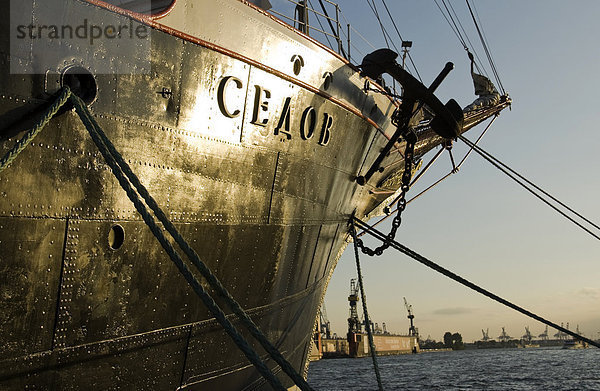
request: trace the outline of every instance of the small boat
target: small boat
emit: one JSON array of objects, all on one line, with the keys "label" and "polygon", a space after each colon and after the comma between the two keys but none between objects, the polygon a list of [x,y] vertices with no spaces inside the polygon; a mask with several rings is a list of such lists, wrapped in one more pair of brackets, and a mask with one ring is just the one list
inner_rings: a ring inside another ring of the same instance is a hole
[{"label": "small boat", "polygon": [[583,341],[576,339],[568,339],[564,341],[562,348],[565,349],[585,349],[589,347],[587,343]]}]

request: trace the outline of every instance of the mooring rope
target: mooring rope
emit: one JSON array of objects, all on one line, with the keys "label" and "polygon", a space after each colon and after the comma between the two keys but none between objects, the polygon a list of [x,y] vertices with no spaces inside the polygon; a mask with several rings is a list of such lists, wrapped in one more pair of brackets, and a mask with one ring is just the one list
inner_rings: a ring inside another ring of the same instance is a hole
[{"label": "mooring rope", "polygon": [[117,179],[140,214],[147,225],[188,283],[238,347],[261,374],[275,389],[285,390],[279,379],[272,373],[256,352],[236,329],[213,299],[205,290],[186,265],[166,237],[154,219],[143,204],[129,183],[103,139],[100,129],[96,128],[87,109],[82,101],[77,98],[72,100],[76,110],[90,135]]},{"label": "mooring rope", "polygon": [[379,391],[383,391],[383,387],[376,355],[376,351],[374,343],[372,331],[370,325],[370,321],[367,308],[366,295],[364,288],[357,241],[357,237],[354,222],[351,220],[350,231],[353,239],[355,259],[356,263],[359,285],[361,293],[362,304],[364,316],[365,326],[367,333],[370,350]]},{"label": "mooring rope", "polygon": [[13,162],[16,158],[29,144],[39,133],[56,113],[60,110],[60,108],[64,105],[71,95],[70,90],[64,89],[57,98],[45,112],[41,118],[20,140],[16,142],[12,149],[8,151],[2,159],[0,159],[0,173]]},{"label": "mooring rope", "polygon": [[479,146],[472,142],[463,135],[457,136],[473,150],[495,167],[537,198],[565,218],[598,240],[600,240],[600,236],[592,231],[570,216],[549,201],[532,189],[535,189],[556,203],[581,219],[598,230],[600,230],[600,226],[596,224],[561,201],[529,180],[489,153],[484,150]]},{"label": "mooring rope", "polygon": [[[301,390],[313,391],[312,389],[273,345],[268,340],[246,313],[182,237],[141,183],[104,133],[87,108],[82,100],[73,94],[68,87],[64,87],[59,97],[36,125],[2,160],[8,165],[41,130],[68,100],[72,102],[78,115],[115,176],[152,232],[191,287],[242,352],[274,389],[282,390],[286,389],[239,332],[227,318],[225,314],[194,276],[165,236],[163,232],[139,197],[141,195],[159,220],[206,279],[210,286],[223,297],[228,305],[273,359]],[[139,194],[131,187],[133,183]]]},{"label": "mooring rope", "polygon": [[165,228],[172,236],[180,247],[207,281],[211,287],[223,298],[228,306],[238,317],[242,323],[250,332],[282,369],[303,390],[312,390],[308,384],[295,370],[291,365],[271,343],[228,291],[189,245],[161,209],[129,167],[122,157],[105,135],[93,117],[89,116],[93,124],[99,131],[100,135],[121,168],[147,204]]},{"label": "mooring rope", "polygon": [[585,342],[589,344],[600,348],[600,344],[579,334],[575,333],[515,304],[506,300],[450,271],[403,245],[393,239],[390,240],[386,235],[358,219],[353,217],[354,223],[371,235],[379,240],[388,241],[391,247],[403,253],[418,262],[483,295],[540,322],[545,324]]}]

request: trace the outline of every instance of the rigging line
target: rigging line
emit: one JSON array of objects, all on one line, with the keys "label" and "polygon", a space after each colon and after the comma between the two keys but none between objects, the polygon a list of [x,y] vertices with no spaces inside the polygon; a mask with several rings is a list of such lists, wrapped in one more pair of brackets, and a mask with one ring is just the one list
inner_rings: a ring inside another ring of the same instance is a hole
[{"label": "rigging line", "polygon": [[[376,47],[370,42],[357,30],[352,26],[342,11],[340,11],[340,14],[346,23],[350,28],[352,30],[368,45],[374,50],[376,50]],[[350,46],[355,50],[363,57],[365,56],[364,52],[351,41]],[[348,37],[344,29],[340,29],[341,34],[344,38],[347,41]]]},{"label": "rigging line", "polygon": [[484,39],[487,45],[489,46],[489,43],[483,27],[483,23],[482,23],[476,7],[475,3],[473,3],[472,6],[476,16],[478,22],[481,27]]},{"label": "rigging line", "polygon": [[[469,46],[467,46],[466,42],[455,23],[449,10],[444,1],[445,0],[441,0],[449,15],[447,15],[439,4],[438,0],[434,0],[434,1],[440,12],[459,41],[462,44],[465,51],[469,52]],[[489,78],[489,76],[478,54],[470,40],[468,36],[465,31],[466,37],[473,50],[475,56],[478,62],[474,62],[474,64],[477,69],[478,73],[482,74]],[[479,63],[481,63],[481,68],[479,64]],[[463,33],[465,30],[463,28]]]},{"label": "rigging line", "polygon": [[[496,113],[492,118],[483,131],[479,136],[474,143],[475,147],[479,142],[484,136],[490,128],[492,124],[496,121],[500,114]],[[464,162],[472,152],[474,147],[471,147],[459,163],[456,169],[460,169],[460,168]]]},{"label": "rigging line", "polygon": [[[448,12],[448,16],[444,11],[440,5],[439,6],[438,0],[434,0],[434,1],[440,12],[459,41],[462,44],[465,51],[469,52],[469,48],[457,27],[455,30],[456,24],[452,18],[452,16],[443,0],[440,0],[443,2],[444,6]],[[480,69],[479,64],[475,61],[475,65],[479,73],[488,76],[487,72],[486,72],[485,68]],[[479,57],[472,44],[471,45],[478,61],[482,63]]]},{"label": "rigging line", "polygon": [[[367,39],[353,26],[352,25],[346,17],[343,12],[340,13],[347,25],[349,25],[351,30],[356,34],[369,46],[374,50],[377,50],[377,47],[376,47]],[[365,56],[364,51],[360,50],[351,40],[350,45],[364,57]],[[345,34],[344,32],[344,36],[347,38]]]},{"label": "rigging line", "polygon": [[[367,2],[377,19],[383,34],[384,39],[388,48],[390,47],[386,36],[386,32],[378,13],[375,4],[374,0],[368,0],[367,1]],[[373,4],[371,4],[371,1],[372,1]]]},{"label": "rigging line", "polygon": [[[377,47],[375,46],[358,31],[349,21],[342,11],[341,15],[345,22],[349,25],[351,30],[355,33],[368,45],[374,50],[377,50]],[[396,52],[400,52],[393,42],[389,33],[383,28],[384,33],[384,37],[389,37]],[[356,50],[364,57],[365,55],[363,51],[358,48],[355,44],[351,42],[350,45]],[[411,58],[411,62],[414,68],[416,74],[417,74],[420,80],[421,78],[416,67],[414,63]],[[369,0],[367,2],[371,8],[372,11],[375,12],[372,6],[369,2]],[[346,36],[344,32],[344,36]],[[387,46],[389,47],[389,43]],[[409,57],[410,59],[410,52]]]},{"label": "rigging line", "polygon": [[384,30],[385,35],[388,37],[391,44],[394,49],[398,54],[400,51],[395,44],[394,41],[391,36],[388,32],[387,30]]},{"label": "rigging line", "polygon": [[[457,22],[459,27],[470,46],[470,47],[474,49],[474,46],[470,40],[470,39],[459,18],[451,2],[448,2],[449,6],[452,13]],[[445,4],[444,0],[442,0],[444,3]]]},{"label": "rigging line", "polygon": [[[329,47],[333,49],[334,46],[331,43],[328,34],[324,33],[325,29],[320,19],[318,14],[315,13],[315,17],[323,33],[323,34],[329,45]],[[311,9],[314,10],[314,7],[311,0],[308,0]],[[334,31],[330,21],[327,19],[329,23],[334,35],[335,35],[335,31]],[[345,58],[345,53],[344,56]]]},{"label": "rigging line", "polygon": [[[453,26],[453,30],[459,39],[463,46],[465,50],[469,50],[464,39],[460,33],[460,31],[449,10],[447,4],[446,6],[445,0],[441,0],[441,1],[445,8],[449,18],[452,24],[451,27]],[[435,1],[437,5],[437,0],[435,0]]]},{"label": "rigging line", "polygon": [[[418,182],[420,178],[424,175],[435,162],[443,152],[445,148],[441,148],[440,150],[436,152],[436,153],[425,166],[423,169],[421,169],[417,176],[413,178],[411,182],[409,184],[409,188],[412,188],[413,185]],[[389,203],[387,207],[388,209],[398,202],[401,197],[401,195],[400,195],[394,199],[391,203]]]},{"label": "rigging line", "polygon": [[491,67],[500,88],[501,88],[503,95],[505,95],[505,90],[500,79],[498,72],[495,65],[488,47],[481,31],[470,4],[468,0],[465,0],[474,23],[485,52],[488,58]]},{"label": "rigging line", "polygon": [[456,31],[453,27],[450,21],[446,15],[443,11],[437,0],[434,0],[434,2],[438,8],[440,12],[444,18],[447,22],[451,29],[459,40],[465,49],[466,50],[467,48],[463,41],[460,37]]},{"label": "rigging line", "polygon": [[[395,22],[394,18],[393,18],[385,0],[382,0],[382,2],[388,15],[397,34],[401,41],[404,41]],[[414,62],[409,52],[408,56],[411,63],[414,69],[416,74],[422,83],[422,79]]]},{"label": "rigging line", "polygon": [[485,31],[483,27],[483,23],[482,23],[477,10],[476,7],[475,3],[472,4],[472,5],[478,22],[481,27],[481,30],[483,35],[484,41],[485,41],[487,46],[489,47],[489,43],[486,36]]},{"label": "rigging line", "polygon": [[[359,37],[373,49],[376,50],[377,48],[369,41],[357,30],[351,25],[351,30],[355,32]],[[353,44],[351,45],[354,47],[355,47]]]},{"label": "rigging line", "polygon": [[[481,27],[481,31],[483,35],[484,40],[487,46],[490,47],[489,42],[485,33],[485,31],[477,10],[475,3],[472,4],[472,5],[478,22]],[[491,57],[491,52],[490,55]]]},{"label": "rigging line", "polygon": [[357,52],[364,58],[365,56],[364,52],[357,47],[353,44],[351,42],[351,47]]},{"label": "rigging line", "polygon": [[[333,25],[330,17],[329,16],[324,4],[322,0],[318,0],[324,13],[330,28],[334,36],[336,36],[339,43],[341,41],[340,37],[337,34],[337,32]],[[343,57],[347,57],[342,45],[338,45],[341,50]],[[320,21],[318,22],[321,26],[323,30],[325,30],[324,29]],[[339,20],[336,20],[337,23],[339,23]],[[311,8],[313,8],[312,5],[311,3]],[[340,31],[342,30],[341,28]],[[329,43],[329,38],[328,41]]]},{"label": "rigging line", "polygon": [[471,13],[473,20],[475,24],[481,41],[493,72],[496,80],[498,84],[501,89],[503,94],[506,94],[504,89],[498,72],[490,50],[489,49],[489,45],[486,40],[484,36],[483,30],[480,30],[479,25],[476,20],[470,7],[470,5],[467,0],[467,5],[469,5],[469,9]]},{"label": "rigging line", "polygon": [[[454,173],[450,172],[446,174],[446,175],[439,179],[431,185],[406,202],[407,205],[421,196],[446,179]],[[387,215],[382,218],[378,221],[373,224],[372,226],[374,227],[378,225],[386,220],[397,212],[398,208],[396,208]],[[367,232],[363,231],[362,232],[358,234],[358,238],[362,236]]]},{"label": "rigging line", "polygon": [[[400,51],[395,44],[394,41],[391,36],[383,26],[380,19],[380,25],[382,26],[382,30],[385,38],[385,37],[389,38],[389,41],[394,49],[396,53],[400,53]],[[392,78],[392,88],[394,92],[395,94],[396,92],[396,80]],[[387,40],[386,38],[386,43],[388,48],[390,48],[390,44],[387,44]],[[378,19],[379,17],[378,12],[377,15]],[[373,0],[373,4],[374,4],[374,0]]]},{"label": "rigging line", "polygon": [[463,136],[459,135],[458,137],[469,146],[473,146],[475,151],[486,160],[512,179],[533,195],[567,219],[585,231],[596,239],[600,240],[600,236],[597,235],[560,209],[538,194],[516,177],[518,177],[566,209],[597,229],[600,229],[600,227],[572,209],[515,171],[497,159],[474,144]]},{"label": "rigging line", "polygon": [[475,61],[475,66],[479,74],[483,74],[489,77],[483,65],[483,61],[479,57],[477,51],[475,50],[475,46],[470,40],[469,36],[466,31],[462,23],[451,2],[448,2],[450,8],[460,27],[468,43],[470,48],[472,49],[476,59],[481,65],[481,69],[479,64]]},{"label": "rigging line", "polygon": [[[395,45],[394,41],[391,36],[386,29],[385,33],[390,40],[392,46],[397,54],[401,54],[401,50]],[[414,63],[414,62],[410,61],[413,66],[415,72],[419,77],[420,80],[420,74],[419,76],[418,71]],[[395,79],[392,79],[394,82],[395,84]]]},{"label": "rigging line", "polygon": [[[507,165],[496,158],[488,152],[484,150],[480,147],[475,145],[474,147],[478,149],[478,153],[487,155],[491,159],[536,189],[554,201],[567,210],[583,220],[595,228],[600,230],[600,226],[591,221],[552,195],[529,180],[525,177],[514,170]],[[467,138],[461,137],[465,142],[471,143]]]},{"label": "rigging line", "polygon": [[[451,171],[429,186],[407,201],[407,205],[414,201],[429,191],[456,172]],[[486,126],[486,127],[475,141],[475,146],[481,140],[490,128],[497,118],[498,118],[499,114],[497,113]],[[444,149],[443,148],[438,151],[434,157],[426,166],[417,176],[413,181],[410,186],[412,186],[424,173],[428,168],[429,165],[433,163],[436,158],[442,153]],[[374,227],[385,221],[397,211],[397,207],[387,215],[382,218],[373,224],[372,223],[372,227]],[[460,161],[456,168],[457,172],[466,160],[473,150],[473,146],[469,150]],[[367,232],[363,231],[358,234],[358,237],[361,237]],[[395,200],[390,206],[394,204],[397,201]]]},{"label": "rigging line", "polygon": [[562,327],[503,298],[473,283],[445,268],[441,266],[412,250],[393,239],[388,239],[384,234],[365,223],[355,217],[352,217],[354,223],[377,239],[389,242],[391,247],[410,257],[416,261],[473,290],[493,300],[517,311],[540,322],[588,343],[596,347],[600,348],[600,343],[591,340],[583,336]]}]

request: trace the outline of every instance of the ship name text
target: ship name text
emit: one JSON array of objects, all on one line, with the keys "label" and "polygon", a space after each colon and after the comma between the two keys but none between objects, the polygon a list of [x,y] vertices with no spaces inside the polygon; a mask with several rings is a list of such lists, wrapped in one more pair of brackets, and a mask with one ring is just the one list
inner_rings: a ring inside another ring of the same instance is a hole
[{"label": "ship name text", "polygon": [[[311,106],[306,107],[302,112],[298,126],[292,126],[292,97],[286,97],[283,101],[281,112],[274,123],[276,124],[273,130],[273,135],[284,137],[288,140],[292,139],[293,135],[297,135],[303,140],[311,140],[316,133],[318,134],[318,144],[322,146],[326,146],[330,140],[333,123],[333,116],[325,112],[320,117],[315,107]],[[233,88],[242,90],[244,86],[242,81],[234,76],[225,76],[219,83],[217,91],[217,100],[221,113],[228,118],[234,118],[239,116],[243,108],[242,104],[238,107],[227,99],[227,92]],[[258,85],[254,85],[254,97],[251,123],[258,126],[266,128],[272,118],[269,117],[269,106],[272,96],[271,91]]]}]

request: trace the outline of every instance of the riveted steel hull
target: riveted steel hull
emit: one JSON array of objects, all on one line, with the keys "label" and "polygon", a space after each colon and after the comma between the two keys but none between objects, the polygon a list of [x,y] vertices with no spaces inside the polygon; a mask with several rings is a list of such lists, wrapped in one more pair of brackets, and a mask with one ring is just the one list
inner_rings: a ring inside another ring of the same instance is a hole
[{"label": "riveted steel hull", "polygon": [[[368,189],[394,172],[377,173],[366,188],[356,185],[354,178],[370,166],[394,129],[389,118],[395,106],[385,97],[366,94],[360,89],[365,80],[341,59],[246,4],[236,1],[205,1],[204,12],[216,14],[219,6],[234,8],[232,19],[218,22],[278,32],[255,44],[264,48],[265,54],[228,35],[223,38],[229,46],[219,46],[217,31],[177,32],[178,8],[166,17],[175,21],[169,26],[114,12],[96,4],[75,0],[65,2],[64,14],[79,13],[92,20],[100,16],[152,26],[150,74],[95,74],[94,56],[68,58],[38,75],[10,75],[9,61],[31,61],[12,57],[7,42],[1,47],[0,117],[4,125],[0,152],[7,151],[60,87],[60,73],[73,61],[94,74],[99,93],[90,108],[97,121],[181,233],[273,343],[300,372],[305,369],[315,318],[330,276],[347,242],[347,220],[352,213],[367,215],[398,189],[389,187],[383,194],[371,194]],[[268,387],[204,307],[156,241],[113,176],[74,111],[62,111],[0,176],[0,389],[175,389],[254,389]],[[296,76],[289,55],[298,51],[307,65]],[[116,224],[124,231],[123,243],[117,250],[109,237]],[[284,42],[280,58],[265,48],[264,40]],[[324,86],[323,69],[328,69],[334,77],[331,86]],[[275,366],[260,347],[255,347],[271,368]],[[108,46],[97,49],[110,56],[113,48]],[[278,374],[286,386],[293,386],[284,374]],[[129,59],[122,54],[113,61],[124,63]],[[261,97],[270,102],[263,111]],[[315,126],[305,124],[314,117]]]}]

